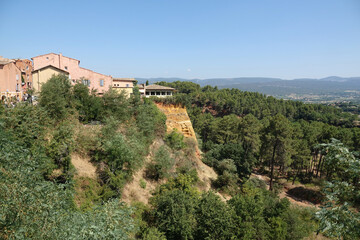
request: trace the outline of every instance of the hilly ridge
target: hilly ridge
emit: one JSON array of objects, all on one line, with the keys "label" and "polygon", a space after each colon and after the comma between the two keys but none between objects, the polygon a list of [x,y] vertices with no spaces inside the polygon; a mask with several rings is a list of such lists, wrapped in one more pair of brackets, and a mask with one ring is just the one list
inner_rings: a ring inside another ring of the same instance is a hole
[{"label": "hilly ridge", "polygon": [[230,78],[197,79],[165,78],[152,78],[148,79],[142,78],[137,78],[140,83],[148,81],[151,83],[161,82],[188,81],[196,83],[202,86],[210,85],[211,86],[216,86],[219,88],[236,88],[245,91],[258,92],[280,98],[294,100],[299,100],[307,102],[326,102],[345,101],[360,102],[360,77],[352,77],[346,78],[334,76],[318,79],[306,78],[302,78],[290,80],[286,80],[278,78],[248,77]]}]

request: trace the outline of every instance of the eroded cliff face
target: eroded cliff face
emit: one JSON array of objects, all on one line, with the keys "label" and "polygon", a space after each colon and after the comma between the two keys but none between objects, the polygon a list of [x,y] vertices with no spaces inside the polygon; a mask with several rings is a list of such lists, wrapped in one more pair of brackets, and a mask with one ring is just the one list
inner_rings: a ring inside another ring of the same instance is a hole
[{"label": "eroded cliff face", "polygon": [[196,143],[195,149],[196,155],[193,161],[199,177],[203,183],[203,187],[200,187],[200,190],[208,191],[211,187],[211,182],[217,178],[217,175],[213,169],[202,162],[201,158],[202,154],[197,144],[197,139],[190,119],[187,112],[186,108],[181,106],[171,104],[167,104],[157,103],[157,107],[165,114],[167,118],[166,122],[167,128],[167,133],[171,132],[175,128],[185,136],[185,138],[189,138],[193,139]]},{"label": "eroded cliff face", "polygon": [[185,107],[177,106],[172,104],[168,104],[156,103],[157,107],[165,114],[167,118],[166,122],[167,128],[167,133],[171,132],[174,128],[181,132],[185,137],[192,138],[197,142],[197,141],[194,130],[186,109]]},{"label": "eroded cliff face", "polygon": [[[197,145],[197,141],[193,127],[187,112],[186,108],[170,104],[156,103],[157,107],[165,114],[167,118],[166,122],[167,128],[167,132],[169,133],[175,129],[182,133],[187,138],[189,138],[195,141],[195,156],[191,159],[201,181],[201,183],[197,186],[200,191],[207,191],[211,189],[211,182],[217,178],[217,175],[213,169],[202,162],[201,157],[201,152]],[[134,172],[133,180],[125,185],[122,195],[122,200],[128,203],[139,201],[147,204],[152,195],[153,191],[155,191],[156,187],[166,182],[166,180],[156,181],[152,181],[145,178],[145,173],[146,163],[150,162],[155,153],[161,146],[165,144],[162,139],[156,139],[150,147],[150,152],[145,161],[144,166],[135,173]],[[146,187],[141,189],[140,185],[141,181],[146,182]],[[224,201],[225,197],[217,193]]]}]

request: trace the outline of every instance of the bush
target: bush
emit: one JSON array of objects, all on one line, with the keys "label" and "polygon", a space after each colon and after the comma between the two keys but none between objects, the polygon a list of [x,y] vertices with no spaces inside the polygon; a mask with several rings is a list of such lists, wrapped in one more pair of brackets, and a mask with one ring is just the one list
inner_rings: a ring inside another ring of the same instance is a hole
[{"label": "bush", "polygon": [[156,228],[154,227],[150,227],[152,228],[148,228],[144,233],[142,239],[145,240],[166,240],[166,239],[165,235]]},{"label": "bush", "polygon": [[71,123],[64,121],[57,126],[53,132],[50,142],[46,148],[47,154],[58,166],[59,168],[63,168],[64,173],[68,173],[70,169],[71,161],[71,154],[73,150],[73,145],[74,141],[73,136],[73,128]]},{"label": "bush", "polygon": [[85,85],[81,83],[77,83],[73,88],[73,93],[75,101],[75,108],[77,109],[79,116],[79,120],[82,122],[87,123],[91,121],[103,120],[102,119],[101,111],[102,112],[104,111],[103,106],[103,99],[100,99],[102,98],[96,96],[96,92],[94,91],[93,90],[90,94],[89,92],[89,88]]},{"label": "bush", "polygon": [[103,103],[103,110],[101,114],[102,118],[105,119],[111,117],[113,117],[118,120],[123,121],[127,120],[130,116],[129,109],[129,103],[127,98],[126,97],[124,92],[119,93],[112,89],[110,89],[103,95],[102,99]]},{"label": "bush", "polygon": [[166,177],[173,166],[174,164],[174,159],[170,157],[170,153],[169,152],[166,148],[163,144],[155,154],[153,161],[153,163],[149,163],[147,166],[146,171],[146,177],[150,178],[151,179],[158,180]]},{"label": "bush", "polygon": [[193,233],[195,229],[196,225],[196,220],[194,214],[195,213],[196,199],[179,189],[164,192],[157,197],[153,203],[154,207],[155,222],[161,232],[164,232],[167,240],[189,239],[193,239]]},{"label": "bush", "polygon": [[60,121],[64,119],[73,112],[73,99],[71,91],[72,88],[70,80],[64,75],[53,75],[47,82],[42,85],[41,90],[39,104],[42,107],[48,112],[50,118]]},{"label": "bush", "polygon": [[203,194],[201,199],[196,209],[197,230],[195,234],[195,239],[235,239],[234,230],[234,221],[233,223],[235,213],[229,208],[227,204],[221,201],[219,196],[216,195],[212,192],[208,192]]},{"label": "bush", "polygon": [[1,215],[0,224],[1,228],[0,235],[0,239],[119,239],[127,239],[134,233],[135,227],[134,222],[131,216],[132,212],[128,208],[117,201],[111,201],[97,207],[92,210],[84,213],[77,211],[73,203],[73,191],[70,184],[58,184],[45,180],[42,175],[43,164],[47,164],[43,160],[44,156],[39,152],[35,155],[31,154],[29,150],[16,141],[10,136],[0,129],[0,164],[2,168],[0,176],[0,203]]},{"label": "bush", "polygon": [[166,116],[158,109],[154,103],[147,99],[144,99],[144,104],[141,105],[138,110],[138,114],[136,116],[136,124],[141,133],[147,138],[147,142],[150,144],[156,136],[158,137],[162,137],[165,135],[166,129]]},{"label": "bush", "polygon": [[172,129],[174,130],[169,134],[167,134],[165,138],[165,142],[173,149],[178,150],[183,149],[185,147],[184,138],[183,134],[179,133],[176,129]]},{"label": "bush", "polygon": [[144,189],[145,189],[147,185],[146,180],[145,182],[142,178],[140,181],[140,187]]}]

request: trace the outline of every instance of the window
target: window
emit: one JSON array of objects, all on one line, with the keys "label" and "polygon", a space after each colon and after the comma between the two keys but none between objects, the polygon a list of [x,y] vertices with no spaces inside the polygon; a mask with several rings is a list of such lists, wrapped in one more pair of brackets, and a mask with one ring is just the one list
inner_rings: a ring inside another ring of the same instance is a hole
[{"label": "window", "polygon": [[160,95],[160,92],[156,92],[156,95]]},{"label": "window", "polygon": [[49,59],[49,57],[46,57],[46,59]]},{"label": "window", "polygon": [[155,95],[155,92],[151,92],[151,95]]},{"label": "window", "polygon": [[87,86],[89,87],[90,85],[90,80],[88,80],[84,79],[83,81],[82,79],[82,83]]},{"label": "window", "polygon": [[68,70],[68,67],[66,66],[63,68],[66,70]]},{"label": "window", "polygon": [[100,86],[103,87],[104,85],[104,80],[102,79],[100,79]]},{"label": "window", "polygon": [[19,80],[19,76],[20,75],[16,74],[16,80]]},{"label": "window", "polygon": [[28,68],[30,67],[26,66],[26,70],[30,69]]},{"label": "window", "polygon": [[129,87],[129,84],[126,84],[126,87]]},{"label": "window", "polygon": [[171,95],[171,92],[167,92],[167,95]]},{"label": "window", "polygon": [[146,92],[146,95],[149,95],[149,92]]},{"label": "window", "polygon": [[166,92],[161,92],[161,95],[166,95]]}]

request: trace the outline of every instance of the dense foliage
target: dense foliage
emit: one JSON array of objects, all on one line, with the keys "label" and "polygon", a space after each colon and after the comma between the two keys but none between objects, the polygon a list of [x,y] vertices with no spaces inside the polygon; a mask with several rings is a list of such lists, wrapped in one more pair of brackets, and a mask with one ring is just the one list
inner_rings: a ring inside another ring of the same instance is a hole
[{"label": "dense foliage", "polygon": [[[186,106],[200,141],[203,152],[203,161],[214,169],[219,177],[212,182],[212,187],[229,197],[227,201],[218,193],[211,191],[199,192],[205,187],[196,170],[197,143],[174,130],[166,134],[166,118],[150,99],[141,99],[137,87],[130,98],[111,89],[99,97],[96,92],[79,83],[73,85],[65,76],[53,76],[42,88],[38,104],[20,103],[15,106],[0,106],[0,239],[7,239],[169,239],[302,239],[314,232],[318,224],[321,231],[330,236],[354,239],[359,237],[359,215],[353,210],[359,206],[359,162],[356,155],[331,138],[340,139],[352,152],[360,149],[360,130],[352,127],[353,116],[331,107],[279,100],[259,94],[226,89],[221,90],[207,86],[203,88],[190,82],[175,82],[170,85],[180,91],[171,99],[160,100]],[[328,180],[329,184],[324,189],[326,207],[317,214],[318,220],[313,219],[313,210],[293,207],[286,199],[280,199],[275,192],[278,176],[284,176],[290,180],[308,182],[316,178]],[[132,208],[120,202],[125,184],[132,180],[135,172],[143,167],[146,171],[140,182],[141,188],[145,191],[147,182],[162,183],[154,192],[148,204],[132,203]],[[81,156],[90,160],[96,167],[97,179],[79,178],[71,161],[74,156]],[[270,175],[270,191],[266,190],[266,182],[249,177],[255,170]],[[343,219],[343,225],[337,225],[336,219]]]},{"label": "dense foliage", "polygon": [[160,191],[157,192],[151,200],[151,209],[143,209],[141,216],[145,224],[143,235],[143,239],[148,239],[148,228],[154,229],[158,232],[163,233],[168,240],[177,239],[301,239],[308,235],[315,230],[315,223],[312,219],[313,212],[309,209],[303,209],[291,207],[289,202],[285,199],[280,200],[272,193],[264,189],[257,188],[249,182],[244,185],[243,191],[235,196],[227,202],[222,201],[219,196],[211,191],[201,194],[194,188],[194,179],[188,175],[180,175],[176,178],[170,179],[168,183],[160,187]]}]

